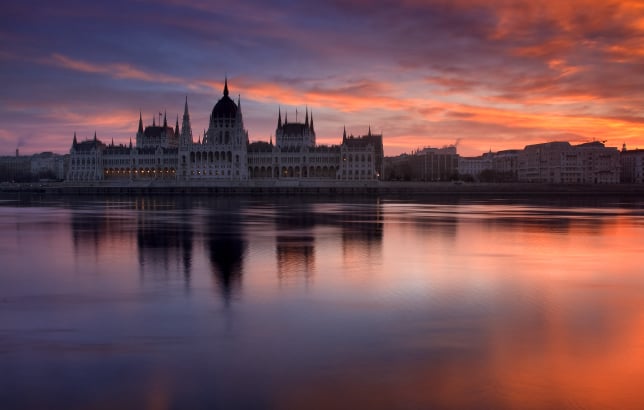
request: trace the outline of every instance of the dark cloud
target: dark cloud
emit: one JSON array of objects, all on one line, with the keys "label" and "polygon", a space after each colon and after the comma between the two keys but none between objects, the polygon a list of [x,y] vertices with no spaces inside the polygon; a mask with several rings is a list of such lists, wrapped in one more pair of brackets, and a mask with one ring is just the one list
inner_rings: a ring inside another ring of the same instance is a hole
[{"label": "dark cloud", "polygon": [[457,136],[467,138],[462,146],[479,146],[473,141],[501,140],[505,148],[520,147],[537,138],[559,135],[605,136],[635,141],[643,135],[642,110],[644,91],[644,11],[632,2],[575,0],[557,3],[544,0],[515,2],[480,0],[414,0],[390,1],[336,0],[327,2],[242,0],[235,2],[187,0],[85,2],[80,0],[56,2],[34,1],[26,3],[9,0],[0,16],[0,72],[4,87],[0,100],[0,139],[23,139],[36,150],[39,129],[44,150],[61,144],[55,139],[72,134],[75,121],[88,128],[83,118],[98,121],[105,133],[128,139],[125,124],[100,123],[100,118],[119,118],[129,111],[136,118],[139,109],[152,114],[163,107],[174,113],[188,94],[198,130],[205,126],[209,109],[219,96],[219,86],[226,72],[245,101],[245,119],[253,140],[273,134],[276,106],[313,106],[321,116],[316,123],[321,140],[334,138],[343,124],[362,126],[377,122],[392,145],[441,143]]}]

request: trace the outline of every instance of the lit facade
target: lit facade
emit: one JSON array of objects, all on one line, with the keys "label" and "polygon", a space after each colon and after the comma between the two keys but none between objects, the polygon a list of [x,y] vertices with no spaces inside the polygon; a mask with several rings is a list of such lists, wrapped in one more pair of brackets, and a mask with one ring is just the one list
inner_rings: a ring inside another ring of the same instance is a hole
[{"label": "lit facade", "polygon": [[71,181],[87,181],[150,180],[159,182],[168,181],[233,181],[278,179],[297,180],[328,180],[373,181],[382,179],[384,156],[382,136],[370,133],[359,137],[347,136],[345,131],[340,145],[317,145],[313,117],[307,109],[304,122],[289,122],[286,115],[283,122],[279,109],[274,145],[271,141],[250,142],[244,126],[240,99],[235,103],[229,96],[228,84],[226,80],[222,97],[215,105],[211,112],[208,129],[201,138],[194,142],[187,99],[185,103],[181,128],[178,117],[174,128],[168,126],[165,116],[162,124],[144,127],[140,116],[135,145],[106,145],[96,138],[78,143],[75,134],[70,153],[70,168],[67,179]]}]

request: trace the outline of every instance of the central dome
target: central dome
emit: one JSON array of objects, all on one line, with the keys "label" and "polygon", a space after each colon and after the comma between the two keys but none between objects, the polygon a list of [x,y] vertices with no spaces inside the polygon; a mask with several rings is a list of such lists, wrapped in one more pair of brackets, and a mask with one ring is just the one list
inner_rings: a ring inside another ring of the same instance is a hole
[{"label": "central dome", "polygon": [[229,97],[229,93],[226,79],[223,93],[223,97],[217,102],[212,111],[211,118],[215,119],[220,118],[235,118],[237,113],[238,108],[234,101]]}]

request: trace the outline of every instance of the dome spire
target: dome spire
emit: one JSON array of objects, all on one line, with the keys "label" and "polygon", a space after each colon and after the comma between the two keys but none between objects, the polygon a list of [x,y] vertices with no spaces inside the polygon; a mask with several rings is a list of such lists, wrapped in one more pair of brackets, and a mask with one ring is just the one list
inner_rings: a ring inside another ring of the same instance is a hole
[{"label": "dome spire", "polygon": [[225,83],[223,93],[224,97],[227,97],[229,94],[228,86],[227,81],[227,75],[225,78]]}]

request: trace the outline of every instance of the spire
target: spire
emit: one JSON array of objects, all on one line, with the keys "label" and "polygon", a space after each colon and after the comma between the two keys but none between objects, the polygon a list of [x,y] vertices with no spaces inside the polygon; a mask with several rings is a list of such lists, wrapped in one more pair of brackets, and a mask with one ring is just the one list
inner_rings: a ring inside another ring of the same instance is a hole
[{"label": "spire", "polygon": [[180,134],[179,124],[178,119],[178,113],[176,119],[175,131],[175,135],[177,138]]},{"label": "spire", "polygon": [[166,110],[164,110],[164,120],[163,127],[166,128],[167,128],[167,121],[166,114]]},{"label": "spire", "polygon": [[142,114],[140,109],[140,116],[138,128],[138,133],[141,133],[142,135],[143,131],[142,116]]},{"label": "spire", "polygon": [[112,136],[111,142],[111,146],[114,146],[114,141]]},{"label": "spire", "polygon": [[371,136],[371,129],[369,124],[368,135],[369,136]]},{"label": "spire", "polygon": [[155,126],[156,126],[155,120],[155,116],[153,114],[153,121],[152,125]]},{"label": "spire", "polygon": [[278,129],[282,127],[281,112],[281,107],[278,107],[278,120],[277,127]]},{"label": "spire", "polygon": [[305,125],[308,129],[309,125],[309,121],[308,110],[308,106],[306,106],[305,117]]},{"label": "spire", "polygon": [[346,131],[346,126],[344,126],[343,133],[343,143],[346,142],[346,136],[347,138]]},{"label": "spire", "polygon": [[227,82],[227,75],[225,78],[225,83],[223,93],[224,97],[226,97],[230,94],[229,93]]},{"label": "spire", "polygon": [[130,136],[129,146],[130,150],[132,147],[132,139]]},{"label": "spire", "polygon": [[97,139],[96,131],[95,130],[94,137],[94,141],[98,140]]},{"label": "spire", "polygon": [[312,112],[311,112],[310,126],[311,132],[315,133],[314,129],[313,114]]},{"label": "spire", "polygon": [[237,115],[239,118],[240,119],[242,118],[241,101],[240,96],[238,93],[238,98],[237,107],[238,105]]},{"label": "spire", "polygon": [[272,133],[270,136],[269,144],[272,145],[273,145],[272,137]]},{"label": "spire", "polygon": [[183,145],[191,144],[193,143],[192,138],[192,132],[189,115],[188,103],[187,96],[186,96],[184,112],[182,123],[182,127],[181,140]]},{"label": "spire", "polygon": [[76,132],[74,132],[73,143],[73,145],[77,145],[77,141]]},{"label": "spire", "polygon": [[288,122],[287,117],[287,111],[285,114],[284,124],[285,126]]}]

